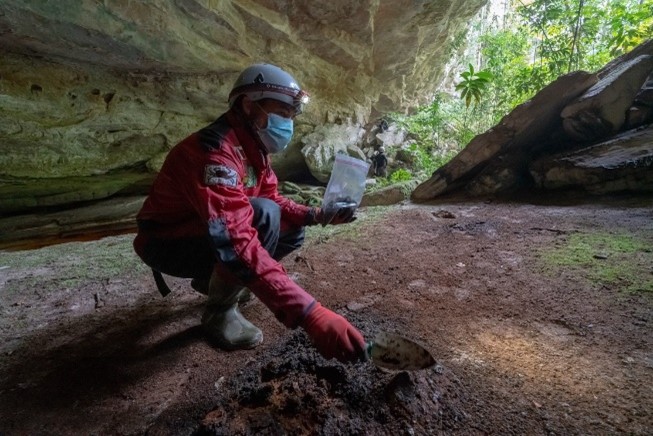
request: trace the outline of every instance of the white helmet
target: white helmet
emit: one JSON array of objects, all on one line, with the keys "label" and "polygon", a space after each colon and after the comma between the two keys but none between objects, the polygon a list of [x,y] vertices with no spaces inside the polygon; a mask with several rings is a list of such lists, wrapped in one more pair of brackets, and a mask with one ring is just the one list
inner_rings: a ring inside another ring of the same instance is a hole
[{"label": "white helmet", "polygon": [[274,99],[295,107],[296,114],[302,113],[304,104],[308,103],[309,97],[307,93],[301,90],[295,79],[288,73],[275,65],[269,64],[255,64],[245,69],[239,76],[230,92],[228,100],[230,108],[240,95],[247,95],[251,100],[256,101],[264,99]]}]

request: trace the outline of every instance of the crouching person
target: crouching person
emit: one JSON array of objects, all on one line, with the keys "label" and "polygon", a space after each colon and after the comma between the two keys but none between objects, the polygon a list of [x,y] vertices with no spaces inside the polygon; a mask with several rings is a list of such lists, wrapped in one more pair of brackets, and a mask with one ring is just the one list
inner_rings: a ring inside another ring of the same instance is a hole
[{"label": "crouching person", "polygon": [[289,328],[303,327],[322,356],[346,362],[364,358],[365,341],[361,333],[343,317],[322,306],[307,292],[290,279],[279,260],[303,244],[305,225],[348,223],[355,219],[350,210],[339,213],[327,223],[321,210],[298,204],[280,195],[277,188],[277,179],[270,165],[269,154],[283,150],[292,138],[294,118],[300,114],[308,98],[288,72],[269,64],[256,64],[241,72],[229,96],[229,110],[210,125],[190,135],[170,151],[137,218],[139,230],[134,242],[135,251],[153,271],[160,290],[164,293],[167,288],[160,274],[189,278],[194,289],[208,296],[206,308],[202,317],[202,325],[207,336],[221,348],[229,350],[253,348],[263,341],[263,332],[242,316],[238,304],[250,298],[252,292]]}]

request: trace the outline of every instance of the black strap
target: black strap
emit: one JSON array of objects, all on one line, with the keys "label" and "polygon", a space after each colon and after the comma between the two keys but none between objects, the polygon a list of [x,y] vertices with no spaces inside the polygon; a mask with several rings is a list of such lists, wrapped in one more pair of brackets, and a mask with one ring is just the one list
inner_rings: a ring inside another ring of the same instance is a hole
[{"label": "black strap", "polygon": [[162,275],[159,271],[152,269],[153,274],[155,282],[157,286],[157,288],[163,297],[165,297],[172,292],[170,289],[167,285]]}]

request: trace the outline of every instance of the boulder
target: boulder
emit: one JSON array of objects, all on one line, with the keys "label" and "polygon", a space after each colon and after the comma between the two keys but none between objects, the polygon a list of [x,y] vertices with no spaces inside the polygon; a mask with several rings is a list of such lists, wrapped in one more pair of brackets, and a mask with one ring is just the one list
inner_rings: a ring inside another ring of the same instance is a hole
[{"label": "boulder", "polygon": [[626,120],[624,125],[625,129],[631,129],[653,122],[653,74],[651,74],[637,94],[632,106],[628,109],[626,116]]},{"label": "boulder", "polygon": [[0,187],[0,215],[9,215],[19,213],[24,213],[31,210],[46,211],[54,208],[72,204],[79,205],[85,202],[102,200],[117,195],[127,195],[146,194],[154,178],[154,174],[121,171],[116,173],[100,175],[93,177],[74,177],[43,179],[34,179],[27,182],[23,179],[4,179]]},{"label": "boulder", "polygon": [[529,168],[537,187],[545,189],[579,188],[594,194],[603,194],[623,191],[636,192],[653,192],[653,126],[645,128],[633,130],[622,133],[609,140],[575,151],[544,157],[533,162]]},{"label": "boulder", "polygon": [[645,124],[650,124],[653,120],[653,106],[635,104],[629,108],[626,114],[626,119],[624,125],[624,129],[631,129],[636,128]]},{"label": "boulder", "polygon": [[518,106],[501,120],[498,125],[476,137],[453,159],[433,173],[430,179],[419,185],[411,195],[413,201],[420,202],[426,201],[464,185],[486,167],[490,160],[502,154],[513,153],[536,146],[561,124],[560,111],[571,101],[580,95],[597,81],[595,76],[585,72],[576,72],[561,77],[544,88],[530,100]]},{"label": "boulder", "polygon": [[405,130],[401,129],[396,123],[390,123],[386,131],[380,132],[375,135],[377,145],[382,146],[386,148],[399,146],[405,143],[407,134]]},{"label": "boulder", "polygon": [[[594,193],[628,190],[635,192],[646,191],[651,175],[649,152],[645,143],[634,145],[630,139],[596,148],[590,139],[637,126],[644,126],[651,121],[648,89],[653,63],[653,40],[649,40],[609,63],[595,74],[576,72],[558,79],[502,119],[498,125],[476,137],[456,156],[415,189],[411,196],[414,201],[423,202],[444,194],[464,196],[486,196],[560,187],[577,188]],[[551,164],[546,156],[558,156],[558,153],[574,153],[572,158]],[[621,157],[624,161],[607,171],[604,163]],[[570,171],[569,180],[565,179],[565,170]],[[587,156],[582,150],[593,147]],[[600,177],[605,177],[605,186],[601,186]],[[569,159],[578,161],[578,166],[570,163]],[[583,177],[589,177],[585,182],[577,181]],[[624,146],[623,155],[617,150]]]},{"label": "boulder", "polygon": [[314,132],[304,137],[302,141],[305,145],[301,150],[311,174],[319,181],[323,183],[327,183],[329,179],[337,153],[343,153],[361,160],[367,160],[365,154],[357,145],[364,134],[364,130],[360,126],[351,124],[343,124],[335,125],[327,125],[316,128]]},{"label": "boulder", "polygon": [[418,183],[414,180],[391,185],[365,194],[361,202],[361,206],[385,206],[399,203],[410,198],[410,193]]},{"label": "boulder", "polygon": [[641,55],[623,63],[616,68],[610,70],[593,86],[582,96],[564,108],[561,114],[563,118],[563,125],[568,135],[575,140],[585,142],[600,139],[615,133],[621,129],[626,119],[626,113],[631,106],[637,94],[653,69],[653,56]]},{"label": "boulder", "polygon": [[136,215],[142,206],[145,196],[126,196],[106,200],[102,202],[83,205],[73,209],[51,212],[45,212],[6,217],[0,217],[0,249],[30,249],[68,240],[90,240],[99,238],[104,236],[136,232]]}]

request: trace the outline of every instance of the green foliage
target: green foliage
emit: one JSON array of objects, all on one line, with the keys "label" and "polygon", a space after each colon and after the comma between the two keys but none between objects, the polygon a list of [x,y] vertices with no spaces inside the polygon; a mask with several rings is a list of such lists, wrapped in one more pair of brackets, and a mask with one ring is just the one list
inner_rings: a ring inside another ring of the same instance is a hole
[{"label": "green foliage", "polygon": [[622,54],[631,50],[640,43],[653,36],[653,0],[644,0],[636,3],[619,0],[614,0],[609,3],[609,23],[610,33],[609,40],[610,54],[614,56]]},{"label": "green foliage", "polygon": [[462,101],[444,93],[437,94],[431,104],[418,108],[414,114],[410,116],[392,114],[389,118],[405,130],[412,141],[409,150],[414,159],[411,168],[414,179],[423,180],[431,176],[433,172],[451,160],[469,140],[473,136],[469,130],[464,128],[466,107]]},{"label": "green foliage", "polygon": [[440,98],[436,97],[430,105],[423,106],[418,108],[415,114],[411,116],[405,116],[397,114],[392,114],[390,118],[407,131],[420,147],[427,147],[432,142],[437,140],[437,133],[444,123],[444,119],[439,108],[441,103]]},{"label": "green foliage", "polygon": [[284,181],[279,186],[279,190],[283,195],[297,203],[309,206],[320,206],[324,195],[325,188],[317,186],[309,186],[305,185],[301,186],[288,181]]},{"label": "green foliage", "polygon": [[503,116],[530,96],[526,88],[518,85],[520,82],[515,83],[515,79],[528,70],[528,36],[516,29],[497,29],[480,36],[481,53],[486,63],[484,67],[494,75],[488,91],[491,106],[487,108],[494,124]]},{"label": "green foliage", "polygon": [[411,116],[393,115],[392,119],[409,132],[414,143],[410,150],[416,160],[412,168],[416,178],[424,178],[446,163],[477,135],[492,127],[518,105],[533,97],[537,92],[560,76],[574,70],[596,71],[617,55],[624,53],[653,35],[653,0],[534,0],[530,1],[516,0],[512,11],[492,25],[472,24],[471,28],[480,31],[476,45],[480,52],[473,53],[474,59],[465,60],[469,69],[460,74],[461,80],[454,87],[460,94],[460,99],[444,92],[437,93],[430,104],[417,108]]},{"label": "green foliage", "polygon": [[434,151],[433,147],[423,148],[425,147],[420,147],[416,144],[412,144],[410,148],[411,152],[415,155],[416,161],[415,169],[416,167],[419,179],[424,179],[429,177],[435,171],[446,164],[448,162],[459,152],[459,148],[449,149],[440,149]]},{"label": "green foliage", "polygon": [[574,233],[563,244],[541,252],[541,258],[547,268],[559,266],[569,267],[592,282],[609,284],[617,286],[626,291],[653,291],[653,279],[647,270],[653,257],[653,247],[645,242],[637,240],[629,234],[588,234]]},{"label": "green foliage", "polygon": [[469,107],[472,100],[477,104],[481,101],[481,97],[484,93],[493,77],[492,73],[486,70],[475,72],[474,68],[470,63],[468,71],[461,73],[462,81],[455,85],[455,89],[461,92],[461,97],[465,102],[466,107]]},{"label": "green foliage", "polygon": [[601,67],[612,57],[630,50],[653,35],[653,0],[536,0],[529,3],[519,2],[516,12],[517,31],[529,36],[533,59],[529,66],[518,75],[517,86],[534,93],[561,75],[576,70],[581,69],[593,71]]},{"label": "green foliage", "polygon": [[459,148],[465,145],[476,135],[496,124],[504,116],[561,75],[577,69],[595,71],[603,66],[615,56],[626,52],[653,35],[653,0],[534,0],[528,2],[517,0],[500,25],[495,20],[494,25],[472,26],[481,30],[478,39],[480,54],[472,61],[480,66],[477,72],[472,64],[460,75],[462,79],[455,87],[465,105],[457,108],[441,94],[437,95],[432,104],[419,108],[411,118],[404,120],[408,130],[414,133],[420,149],[429,152],[428,144],[435,142],[437,148],[447,148],[446,142],[454,141]]},{"label": "green foliage", "polygon": [[399,169],[395,171],[390,175],[389,179],[391,184],[411,180],[413,177],[412,173],[408,170],[403,168],[399,168]]}]

